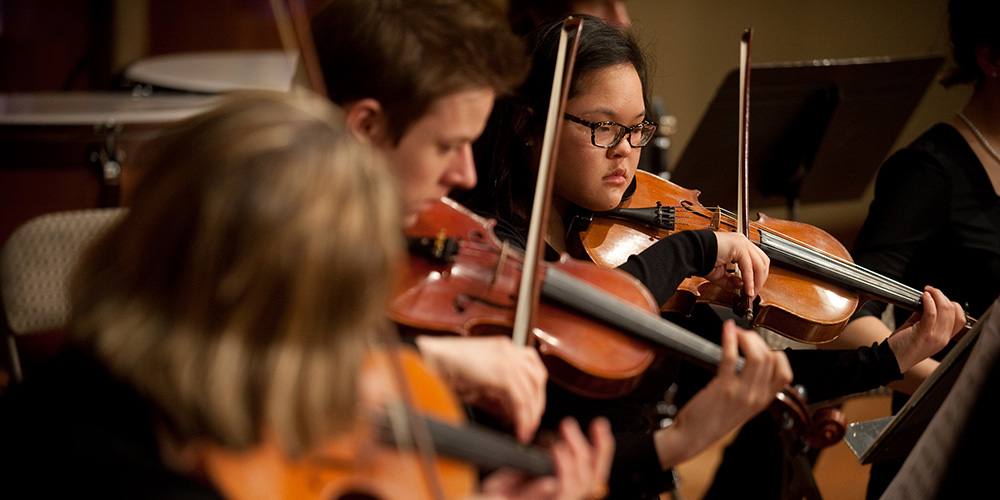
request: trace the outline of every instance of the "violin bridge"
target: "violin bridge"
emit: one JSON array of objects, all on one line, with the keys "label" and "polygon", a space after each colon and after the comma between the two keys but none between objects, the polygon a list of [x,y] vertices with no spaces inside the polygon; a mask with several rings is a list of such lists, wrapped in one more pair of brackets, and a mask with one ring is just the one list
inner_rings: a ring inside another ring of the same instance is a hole
[{"label": "violin bridge", "polygon": [[502,244],[500,253],[498,257],[497,264],[492,277],[489,284],[490,288],[491,288],[496,284],[498,276],[502,275],[503,270],[506,262],[510,246],[508,242],[504,241]]},{"label": "violin bridge", "polygon": [[712,208],[713,214],[712,220],[710,224],[710,229],[714,231],[720,230],[721,226],[721,208],[717,207]]}]

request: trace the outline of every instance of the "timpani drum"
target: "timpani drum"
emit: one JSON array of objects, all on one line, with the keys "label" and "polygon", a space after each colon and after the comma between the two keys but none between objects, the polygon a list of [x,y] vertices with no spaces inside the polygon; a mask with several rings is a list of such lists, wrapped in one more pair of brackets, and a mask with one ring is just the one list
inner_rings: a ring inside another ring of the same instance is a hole
[{"label": "timpani drum", "polygon": [[51,93],[0,94],[0,244],[20,224],[35,216],[56,211],[115,206],[120,205],[141,162],[141,146],[181,120],[211,108],[218,97],[196,95],[171,95],[136,97],[124,92],[68,92]]},{"label": "timpani drum", "polygon": [[215,94],[238,90],[264,90],[287,91],[291,89],[297,68],[298,55],[278,50],[233,51],[175,53],[153,56],[131,63],[122,74],[136,92],[156,95],[157,91]]}]

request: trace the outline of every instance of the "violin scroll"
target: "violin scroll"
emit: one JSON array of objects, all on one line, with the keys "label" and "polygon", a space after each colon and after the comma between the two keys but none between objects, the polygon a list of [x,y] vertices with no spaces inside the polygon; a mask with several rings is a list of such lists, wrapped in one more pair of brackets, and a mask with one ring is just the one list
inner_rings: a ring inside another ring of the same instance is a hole
[{"label": "violin scroll", "polygon": [[837,443],[842,439],[846,431],[846,419],[843,414],[838,408],[832,407],[823,408],[811,413],[803,395],[804,389],[798,386],[789,386],[779,392],[774,402],[770,408],[770,412],[784,439],[799,443],[791,449],[800,450],[809,449],[820,450]]},{"label": "violin scroll", "polygon": [[809,443],[812,449],[822,449],[837,443],[844,437],[846,430],[846,418],[841,410],[835,407],[821,408],[812,414],[812,423],[806,434]]}]

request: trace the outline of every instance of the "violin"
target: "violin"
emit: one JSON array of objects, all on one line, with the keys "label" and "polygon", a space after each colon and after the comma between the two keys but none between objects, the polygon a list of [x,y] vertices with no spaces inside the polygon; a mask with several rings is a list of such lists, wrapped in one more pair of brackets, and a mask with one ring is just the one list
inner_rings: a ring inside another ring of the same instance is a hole
[{"label": "violin", "polygon": [[[402,334],[512,335],[524,254],[499,242],[492,230],[495,221],[479,217],[452,200],[444,198],[420,214],[416,223],[406,230],[411,252],[409,265],[398,281],[398,288],[389,306],[389,317],[399,325]],[[542,263],[538,272],[546,274],[541,293],[550,299],[541,301],[532,333],[534,342],[554,381],[583,396],[602,399],[623,396],[632,391],[657,357],[648,346],[637,339],[620,333],[612,326],[575,313],[574,309],[555,302],[553,288],[559,277],[565,277],[570,288],[578,292],[594,287],[649,313],[658,310],[654,300],[644,286],[627,274],[571,259],[554,263]]]},{"label": "violin", "polygon": [[[873,297],[916,312],[922,309],[921,292],[855,264],[846,248],[833,236],[816,227],[799,222],[782,220],[759,214],[757,221],[750,223],[749,236],[771,259],[770,275],[753,306],[753,325],[767,328],[796,341],[814,344],[827,342],[837,337],[861,301]],[[579,237],[571,247],[601,266],[616,267],[662,238],[682,230],[709,229],[716,231],[736,231],[734,216],[717,207],[707,208],[698,201],[700,191],[686,189],[658,176],[637,170],[634,194],[615,209],[590,215],[573,222]],[[733,294],[702,278],[694,277],[685,280],[663,307],[663,311],[688,314],[696,302],[733,306],[736,299]],[[967,329],[976,321],[967,317]]]},{"label": "violin", "polygon": [[[540,448],[518,444],[510,436],[466,422],[462,407],[439,376],[427,369],[414,349],[399,349],[392,353],[385,349],[377,349],[368,356],[361,372],[362,390],[370,399],[387,400],[358,421],[354,430],[331,439],[297,459],[289,459],[272,438],[253,450],[238,452],[212,448],[204,460],[209,479],[224,496],[233,500],[325,499],[357,496],[374,499],[465,499],[477,491],[479,473],[505,467],[514,468],[532,476],[553,475],[554,467],[551,456]],[[407,392],[413,396],[412,407],[395,402],[400,396],[385,394],[385,388],[394,386],[392,356],[402,370]],[[422,451],[418,437],[424,430],[431,441]]]}]

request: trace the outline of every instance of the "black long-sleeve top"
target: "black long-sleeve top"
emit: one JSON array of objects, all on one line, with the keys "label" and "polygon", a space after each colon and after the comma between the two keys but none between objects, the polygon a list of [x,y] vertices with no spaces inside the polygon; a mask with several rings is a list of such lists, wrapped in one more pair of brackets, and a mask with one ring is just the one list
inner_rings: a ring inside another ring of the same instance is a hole
[{"label": "black long-sleeve top", "polygon": [[[881,167],[876,177],[875,193],[868,215],[852,251],[853,259],[860,265],[917,289],[930,285],[940,289],[950,299],[965,305],[970,316],[978,318],[1000,294],[1000,200],[982,164],[962,135],[949,124],[936,124],[906,148],[896,152]],[[900,459],[876,463],[872,467],[867,494],[868,498],[879,498],[902,463]],[[879,300],[869,300],[851,317],[881,316],[887,305]],[[893,412],[898,411],[908,400],[907,394],[895,393],[893,399]],[[912,312],[896,306],[894,313],[895,322],[900,325]],[[939,359],[946,353],[946,349],[934,357]]]},{"label": "black long-sleeve top", "polygon": [[[949,299],[968,306],[969,314],[977,318],[1000,294],[1000,200],[982,164],[958,131],[946,124],[937,124],[907,147],[892,155],[881,167],[876,179],[875,194],[868,215],[854,246],[852,256],[857,264],[918,289],[928,284],[942,290]],[[855,317],[869,315],[880,316],[887,306],[883,301],[870,300],[861,307]],[[905,320],[912,312],[896,308],[896,324]]]}]

